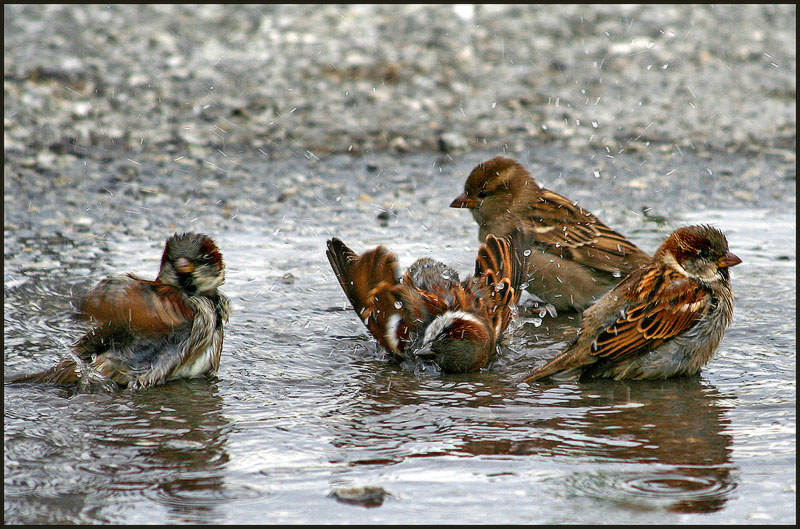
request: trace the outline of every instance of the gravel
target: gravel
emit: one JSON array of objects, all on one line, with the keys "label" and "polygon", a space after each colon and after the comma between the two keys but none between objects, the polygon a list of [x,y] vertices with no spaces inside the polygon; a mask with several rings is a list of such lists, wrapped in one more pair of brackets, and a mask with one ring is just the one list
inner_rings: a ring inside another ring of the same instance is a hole
[{"label": "gravel", "polygon": [[4,120],[6,168],[34,164],[48,170],[58,164],[53,156],[65,153],[103,159],[129,154],[180,153],[194,158],[218,150],[227,154],[279,157],[384,151],[465,151],[478,148],[519,150],[532,142],[559,142],[580,148],[643,149],[654,143],[710,150],[796,149],[796,14],[795,5],[701,6],[644,6],[282,5],[155,5],[76,6],[6,5],[4,9]]}]

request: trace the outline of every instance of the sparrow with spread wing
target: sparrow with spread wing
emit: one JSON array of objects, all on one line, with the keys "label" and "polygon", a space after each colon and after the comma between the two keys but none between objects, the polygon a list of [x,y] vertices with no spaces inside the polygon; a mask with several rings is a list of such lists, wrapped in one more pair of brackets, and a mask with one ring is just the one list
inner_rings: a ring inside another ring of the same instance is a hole
[{"label": "sparrow with spread wing", "polygon": [[382,245],[358,256],[336,237],[327,242],[327,256],[338,280],[353,308],[380,345],[399,359],[433,359],[444,372],[466,372],[485,366],[495,351],[496,343],[509,324],[524,281],[524,256],[517,254],[511,239],[503,239],[490,235],[479,248],[474,276],[460,283],[456,270],[430,258],[418,259],[401,277],[398,270],[397,257]]}]

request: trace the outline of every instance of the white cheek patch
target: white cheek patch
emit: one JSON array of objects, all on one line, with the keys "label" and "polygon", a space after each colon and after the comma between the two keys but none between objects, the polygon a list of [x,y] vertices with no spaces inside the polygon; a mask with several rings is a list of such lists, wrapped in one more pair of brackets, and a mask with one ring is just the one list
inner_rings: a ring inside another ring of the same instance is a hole
[{"label": "white cheek patch", "polygon": [[394,352],[399,352],[399,340],[397,336],[397,333],[399,325],[402,320],[402,315],[395,313],[390,316],[387,321],[385,337]]},{"label": "white cheek patch", "polygon": [[426,329],[423,341],[424,345],[432,340],[444,329],[455,321],[460,319],[474,323],[480,326],[481,324],[480,320],[473,315],[469,313],[461,311],[449,311],[437,317]]}]

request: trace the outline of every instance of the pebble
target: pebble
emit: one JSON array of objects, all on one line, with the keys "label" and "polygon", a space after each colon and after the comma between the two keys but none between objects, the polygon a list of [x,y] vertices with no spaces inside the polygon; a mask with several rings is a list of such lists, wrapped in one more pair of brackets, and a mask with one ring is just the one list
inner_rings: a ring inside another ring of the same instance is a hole
[{"label": "pebble", "polygon": [[344,487],[333,490],[329,495],[341,502],[359,505],[366,507],[376,507],[382,505],[384,499],[389,493],[379,486],[369,485],[364,486],[352,487]]},{"label": "pebble", "polygon": [[469,145],[464,136],[458,133],[451,132],[440,135],[438,142],[440,150],[445,153],[449,153],[466,150]]}]

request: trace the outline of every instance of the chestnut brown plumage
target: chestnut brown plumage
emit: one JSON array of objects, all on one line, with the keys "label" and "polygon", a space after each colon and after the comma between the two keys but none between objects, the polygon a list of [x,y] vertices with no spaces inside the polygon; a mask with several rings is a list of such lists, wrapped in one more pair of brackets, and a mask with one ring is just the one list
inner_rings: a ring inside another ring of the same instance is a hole
[{"label": "chestnut brown plumage", "polygon": [[547,377],[560,378],[665,379],[673,376],[697,374],[712,357],[732,319],[733,305],[729,268],[742,261],[729,251],[726,237],[718,229],[705,225],[678,228],[667,238],[654,255],[654,262],[633,272],[594,305],[584,312],[581,327],[575,340],[557,357],[524,377],[523,381],[529,382]]},{"label": "chestnut brown plumage", "polygon": [[396,256],[381,245],[358,256],[336,237],[327,242],[327,256],[338,280],[353,308],[378,343],[398,359],[433,359],[444,372],[466,372],[485,366],[495,351],[496,343],[509,324],[524,280],[524,257],[515,253],[513,241],[490,236],[479,247],[474,276],[460,283],[457,272],[448,266],[428,258],[419,259],[400,277]]},{"label": "chestnut brown plumage", "polygon": [[231,309],[229,299],[218,290],[225,278],[222,256],[211,238],[202,234],[185,233],[174,235],[167,239],[157,280],[149,281],[130,274],[122,276],[109,276],[93,288],[80,304],[81,315],[97,324],[72,347],[75,358],[66,358],[52,368],[38,373],[17,375],[8,382],[33,382],[59,384],[76,384],[84,374],[95,374],[120,386],[132,388],[144,388],[179,378],[192,378],[216,371],[219,366],[224,334],[223,325],[227,322]]}]

